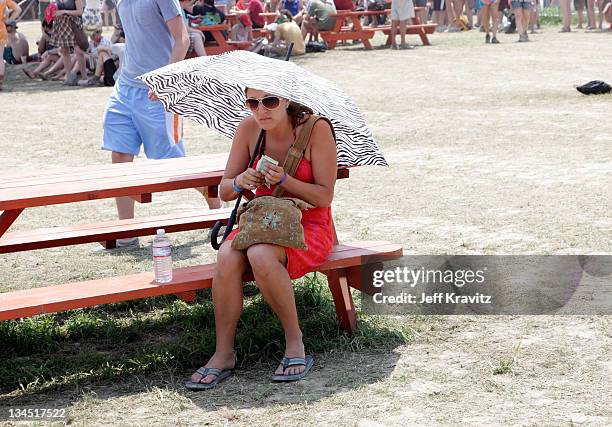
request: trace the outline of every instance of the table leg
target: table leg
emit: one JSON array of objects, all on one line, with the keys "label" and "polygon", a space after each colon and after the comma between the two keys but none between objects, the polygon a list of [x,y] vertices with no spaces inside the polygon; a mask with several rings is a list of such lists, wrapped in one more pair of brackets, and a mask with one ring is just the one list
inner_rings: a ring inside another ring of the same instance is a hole
[{"label": "table leg", "polygon": [[150,193],[144,193],[138,195],[128,196],[130,197],[136,201],[140,203],[151,203],[152,201],[152,194]]},{"label": "table leg", "polygon": [[23,212],[24,208],[20,209],[15,209],[3,211],[0,217],[0,236],[1,238],[4,234],[19,216]]},{"label": "table leg", "polygon": [[[337,17],[334,29],[333,28],[332,33],[339,34],[340,34],[342,30],[342,26],[344,19],[340,17]],[[336,46],[337,41],[335,40],[330,40],[328,44],[328,49],[334,49]]]},{"label": "table leg", "polygon": [[368,37],[367,37],[361,24],[359,16],[351,15],[351,19],[353,23],[353,30],[358,33],[362,35],[361,40],[366,50],[372,50],[373,48]]},{"label": "table leg", "polygon": [[213,198],[217,198],[219,197],[218,192],[218,188],[220,188],[216,185],[212,186],[208,186],[207,188],[207,191],[208,197]]},{"label": "table leg", "polygon": [[[430,45],[427,35],[424,28],[421,27],[418,34],[421,39],[423,45],[428,46]],[[422,23],[418,15],[416,15],[412,20],[413,24],[417,25],[421,25]]]}]

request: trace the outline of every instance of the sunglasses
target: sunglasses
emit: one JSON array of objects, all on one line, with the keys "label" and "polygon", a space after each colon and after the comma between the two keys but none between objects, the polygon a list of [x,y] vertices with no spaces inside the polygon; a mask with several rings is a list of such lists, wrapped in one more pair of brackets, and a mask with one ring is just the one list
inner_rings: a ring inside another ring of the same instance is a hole
[{"label": "sunglasses", "polygon": [[260,99],[256,98],[247,98],[246,105],[251,111],[255,112],[259,108],[260,102],[266,109],[270,110],[278,108],[280,104],[280,100],[279,97],[273,96],[268,96]]}]

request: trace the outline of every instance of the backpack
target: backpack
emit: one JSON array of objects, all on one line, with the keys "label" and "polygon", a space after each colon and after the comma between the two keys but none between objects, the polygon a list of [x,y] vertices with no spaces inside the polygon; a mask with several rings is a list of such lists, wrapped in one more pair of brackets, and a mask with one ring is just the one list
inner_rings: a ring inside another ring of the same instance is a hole
[{"label": "backpack", "polygon": [[594,80],[596,81],[591,81],[583,85],[576,87],[578,91],[586,95],[596,94],[604,94],[608,93],[612,91],[612,87],[606,83],[602,81]]},{"label": "backpack", "polygon": [[327,45],[323,42],[313,41],[311,41],[307,43],[305,47],[305,51],[308,53],[315,52],[325,52],[327,49]]}]

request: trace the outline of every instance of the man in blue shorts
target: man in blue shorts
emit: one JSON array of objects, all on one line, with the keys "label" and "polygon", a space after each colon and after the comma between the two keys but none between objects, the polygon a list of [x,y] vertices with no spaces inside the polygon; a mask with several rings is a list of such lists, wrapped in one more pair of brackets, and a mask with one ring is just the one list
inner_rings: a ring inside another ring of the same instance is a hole
[{"label": "man in blue shorts", "polygon": [[[131,162],[139,153],[142,145],[146,157],[152,159],[166,159],[186,156],[182,139],[182,120],[175,114],[166,112],[163,106],[137,77],[148,72],[169,64],[183,60],[189,46],[189,37],[182,18],[181,8],[178,0],[115,0],[126,38],[125,54],[120,75],[106,106],[103,121],[103,138],[102,149],[112,151],[112,163]],[[119,219],[129,219],[134,217],[134,200],[128,197],[116,198]],[[138,246],[138,238],[117,240],[117,246]],[[219,199],[208,199],[209,207],[218,207]]]}]

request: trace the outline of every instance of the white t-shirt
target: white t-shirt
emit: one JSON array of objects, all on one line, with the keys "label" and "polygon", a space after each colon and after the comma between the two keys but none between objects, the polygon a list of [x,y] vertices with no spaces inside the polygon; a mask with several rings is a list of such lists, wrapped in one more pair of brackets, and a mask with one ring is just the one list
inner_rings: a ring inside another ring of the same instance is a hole
[{"label": "white t-shirt", "polygon": [[88,50],[90,54],[94,55],[98,55],[98,47],[102,46],[105,47],[111,48],[112,44],[108,38],[104,37],[103,36],[97,46],[94,46],[94,42],[90,40]]}]

